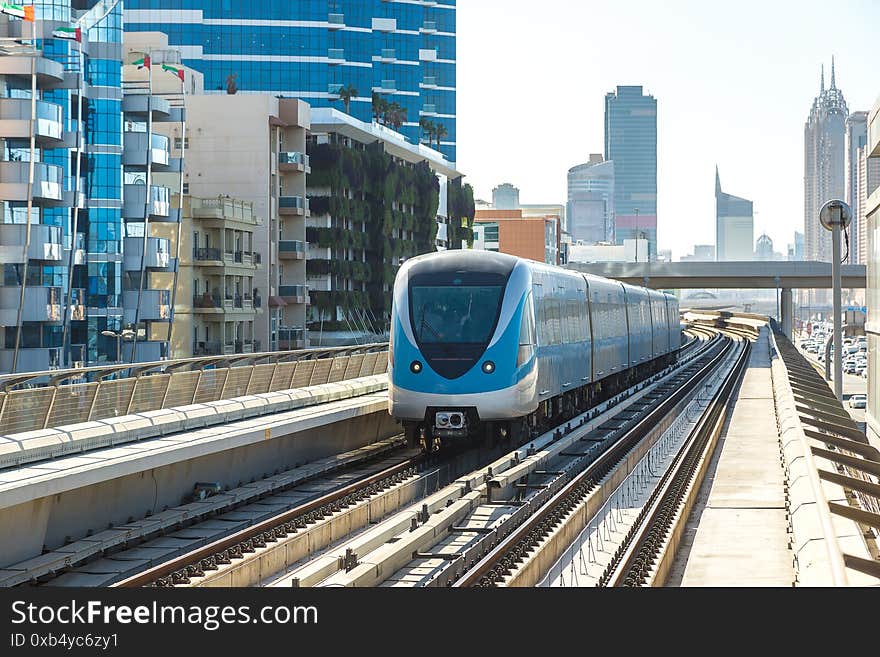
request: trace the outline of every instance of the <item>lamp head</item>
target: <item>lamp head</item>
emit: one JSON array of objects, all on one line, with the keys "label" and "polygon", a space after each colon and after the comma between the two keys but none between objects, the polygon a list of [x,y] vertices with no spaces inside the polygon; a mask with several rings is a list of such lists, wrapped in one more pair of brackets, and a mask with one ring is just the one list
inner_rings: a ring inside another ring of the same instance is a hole
[{"label": "lamp head", "polygon": [[837,199],[833,199],[826,202],[821,209],[819,215],[819,219],[822,226],[827,230],[831,231],[835,227],[845,228],[850,225],[852,217],[852,212],[850,206],[842,200]]}]

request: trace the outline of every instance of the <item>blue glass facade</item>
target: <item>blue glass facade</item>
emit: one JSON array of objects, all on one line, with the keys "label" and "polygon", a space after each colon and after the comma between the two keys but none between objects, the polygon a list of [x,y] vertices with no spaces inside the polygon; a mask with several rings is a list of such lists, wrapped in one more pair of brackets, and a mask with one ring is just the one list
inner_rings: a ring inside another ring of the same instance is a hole
[{"label": "blue glass facade", "polygon": [[126,31],[160,31],[168,34],[170,46],[182,47],[183,63],[205,74],[205,92],[225,93],[231,75],[240,91],[298,97],[316,107],[330,106],[345,110],[335,91],[350,85],[359,92],[350,104],[350,114],[368,123],[372,116],[371,96],[374,91],[405,108],[407,117],[400,131],[415,144],[420,138],[419,118],[424,117],[446,129],[439,148],[449,162],[456,160],[456,0],[429,2],[374,0],[275,0],[240,2],[229,0],[127,0],[125,13]]},{"label": "blue glass facade", "polygon": [[653,96],[643,94],[642,86],[618,86],[616,92],[608,93],[605,99],[605,160],[613,160],[615,183],[614,201],[615,221],[615,238],[619,244],[625,239],[643,236],[649,240],[649,254],[652,259],[656,257],[657,249],[657,104]]},{"label": "blue glass facade", "polygon": [[[60,288],[60,294],[51,298],[68,311],[45,322],[24,323],[22,348],[63,348],[56,365],[63,366],[80,360],[90,363],[116,360],[116,340],[99,335],[102,330],[120,330],[122,322],[121,284],[122,250],[122,84],[122,3],[115,4],[69,0],[34,0],[36,33],[43,36],[36,44],[42,57],[60,63],[73,84],[39,90],[39,99],[60,108],[65,141],[35,151],[35,159],[59,168],[64,201],[34,206],[31,222],[61,227],[64,253],[58,261],[47,263],[29,262],[26,285]],[[71,25],[87,13],[94,18],[78,23],[83,26],[83,67],[86,95],[81,100],[76,82],[80,69],[79,44],[73,40],[50,37],[53,28]],[[22,203],[4,202],[3,223],[22,223],[25,212]],[[3,97],[30,97],[30,84],[21,85],[9,78],[3,86]],[[76,142],[78,113],[82,115],[82,150]],[[4,345],[10,349],[14,343],[14,331],[6,329]],[[75,189],[82,200],[75,219]],[[23,36],[30,36],[29,27],[21,26]],[[79,185],[76,179],[77,160],[80,174]]]}]

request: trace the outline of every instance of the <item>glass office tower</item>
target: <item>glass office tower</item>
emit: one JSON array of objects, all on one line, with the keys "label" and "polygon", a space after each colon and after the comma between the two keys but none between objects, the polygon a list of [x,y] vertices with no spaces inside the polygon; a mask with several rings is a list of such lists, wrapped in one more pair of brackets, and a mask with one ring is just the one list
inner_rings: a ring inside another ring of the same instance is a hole
[{"label": "glass office tower", "polygon": [[605,159],[614,161],[615,190],[614,194],[615,236],[617,243],[622,244],[624,239],[643,237],[649,240],[649,257],[655,260],[657,251],[657,103],[653,96],[645,95],[641,86],[618,86],[616,92],[608,93],[605,98]]},{"label": "glass office tower", "polygon": [[[384,0],[330,0],[242,2],[224,0],[127,0],[125,11],[126,31],[159,31],[169,34],[169,45],[181,48],[184,64],[204,73],[207,93],[258,92],[303,99],[314,107],[334,107],[368,123],[373,119],[373,93],[404,108],[406,113],[397,129],[413,142],[432,143],[450,162],[456,161],[456,0],[439,0],[428,2],[391,2]],[[420,118],[442,127],[441,135],[427,134],[420,125]],[[346,106],[338,91],[351,87],[357,91]]]},{"label": "glass office tower", "polygon": [[[5,120],[0,140],[2,145],[0,199],[4,211],[0,223],[3,277],[0,287],[0,371],[28,371],[116,360],[116,341],[100,335],[103,330],[119,331],[122,323],[121,278],[122,254],[122,147],[121,80],[122,4],[107,0],[35,0],[33,23],[3,16],[2,65],[0,69],[0,113]],[[34,185],[27,184],[26,164],[35,161]],[[36,94],[36,118],[31,122],[30,98]],[[74,21],[81,30],[81,41],[72,37]]]}]

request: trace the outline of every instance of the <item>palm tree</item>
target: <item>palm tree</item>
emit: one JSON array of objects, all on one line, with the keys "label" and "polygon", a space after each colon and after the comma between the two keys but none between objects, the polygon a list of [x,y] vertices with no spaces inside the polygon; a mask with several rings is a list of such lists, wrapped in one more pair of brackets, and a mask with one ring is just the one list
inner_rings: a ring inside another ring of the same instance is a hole
[{"label": "palm tree", "polygon": [[405,123],[407,119],[407,109],[395,102],[394,102],[389,105],[387,121],[395,130],[399,130],[403,123]]},{"label": "palm tree", "polygon": [[382,122],[388,110],[388,102],[380,95],[375,90],[372,94],[372,112],[376,122]]},{"label": "palm tree", "polygon": [[429,146],[433,141],[433,136],[435,132],[436,128],[435,124],[431,121],[425,117],[421,117],[419,121],[419,125],[421,130],[427,135]]},{"label": "palm tree", "polygon": [[440,142],[442,138],[447,136],[448,134],[446,127],[442,124],[438,124],[436,128],[435,133],[434,132],[437,142],[437,149],[440,150]]},{"label": "palm tree", "polygon": [[350,83],[348,85],[339,89],[336,94],[343,103],[345,107],[345,112],[350,114],[350,104],[352,99],[358,95],[358,91]]}]

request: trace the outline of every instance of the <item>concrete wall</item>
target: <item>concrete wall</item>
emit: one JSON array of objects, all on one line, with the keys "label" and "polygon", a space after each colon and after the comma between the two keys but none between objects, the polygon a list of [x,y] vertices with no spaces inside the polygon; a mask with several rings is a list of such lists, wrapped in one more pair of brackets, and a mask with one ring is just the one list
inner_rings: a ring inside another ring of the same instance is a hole
[{"label": "concrete wall", "polygon": [[101,531],[155,514],[166,508],[182,505],[196,482],[220,482],[226,489],[330,455],[354,449],[398,434],[400,429],[384,409],[377,412],[224,451],[138,472],[99,483],[47,496],[0,510],[0,568],[39,555],[43,548],[52,549]]}]

